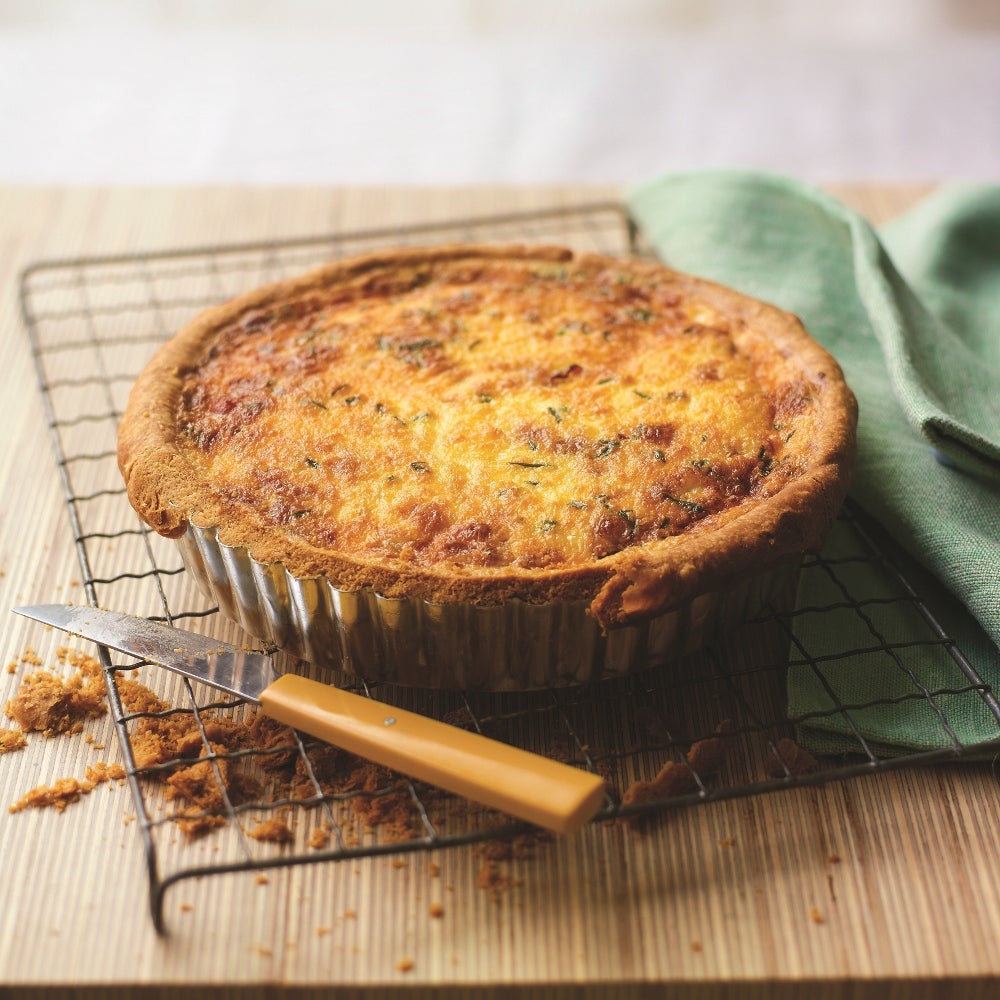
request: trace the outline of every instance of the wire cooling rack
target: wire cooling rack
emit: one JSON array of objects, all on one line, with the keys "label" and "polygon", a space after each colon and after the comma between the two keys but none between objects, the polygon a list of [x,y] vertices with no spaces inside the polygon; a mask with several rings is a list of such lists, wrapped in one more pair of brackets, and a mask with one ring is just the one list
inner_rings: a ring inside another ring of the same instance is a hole
[{"label": "wire cooling rack", "polygon": [[[517,694],[469,694],[361,686],[361,692],[596,771],[607,777],[609,793],[598,819],[645,823],[669,808],[841,779],[882,769],[982,753],[1000,744],[1000,710],[993,692],[951,637],[939,614],[874,527],[849,506],[837,522],[829,546],[803,563],[801,590],[813,603],[786,601],[703,652],[680,662],[591,686]],[[157,345],[203,308],[338,256],[383,247],[446,241],[546,241],[613,255],[645,254],[640,234],[620,205],[604,204],[415,227],[169,252],[39,262],[22,273],[21,300],[88,600],[94,606],[128,610],[237,642],[247,641],[195,588],[174,546],[139,523],[127,501],[115,461],[116,427],[132,382]],[[516,838],[526,827],[287,732],[269,731],[244,703],[220,697],[171,673],[100,648],[99,653],[147,859],[152,919],[164,931],[163,900],[168,887],[187,877]],[[915,721],[916,739],[883,746],[874,736],[873,717],[902,705]],[[211,864],[189,842],[200,836],[212,838]],[[856,695],[858,670],[866,672],[865,697]],[[326,679],[357,690],[357,681],[327,675]],[[138,702],[136,682],[156,697]]]}]

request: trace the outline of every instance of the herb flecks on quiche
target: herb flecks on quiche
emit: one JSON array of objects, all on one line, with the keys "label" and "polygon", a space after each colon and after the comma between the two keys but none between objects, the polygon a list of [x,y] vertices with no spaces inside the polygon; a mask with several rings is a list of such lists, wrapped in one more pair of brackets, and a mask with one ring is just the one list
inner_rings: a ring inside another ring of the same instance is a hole
[{"label": "herb flecks on quiche", "polygon": [[283,563],[296,577],[326,575],[340,588],[372,587],[381,594],[482,603],[588,598],[600,623],[610,625],[654,613],[819,543],[843,498],[853,454],[855,403],[834,360],[809,338],[795,317],[731,291],[648,262],[580,255],[553,248],[447,247],[359,257],[247,295],[201,316],[160,350],[135,386],[120,434],[119,459],[133,506],[160,533],[177,536],[189,521],[218,528],[221,542],[246,546],[257,560]]}]

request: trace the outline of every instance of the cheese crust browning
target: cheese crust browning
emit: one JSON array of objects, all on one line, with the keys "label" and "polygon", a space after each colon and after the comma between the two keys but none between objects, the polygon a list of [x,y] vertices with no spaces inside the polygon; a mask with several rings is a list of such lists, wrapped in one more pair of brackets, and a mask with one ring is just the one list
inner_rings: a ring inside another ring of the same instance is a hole
[{"label": "cheese crust browning", "polygon": [[338,589],[372,588],[382,595],[494,604],[514,598],[535,602],[584,599],[605,628],[656,614],[818,545],[844,498],[853,460],[856,405],[836,363],[788,313],[711,283],[644,261],[584,255],[553,247],[455,246],[366,255],[261,289],[204,313],[161,348],[135,384],[119,431],[119,463],[133,507],[158,532],[176,538],[190,522],[219,529],[219,540],[304,578],[326,575]]}]

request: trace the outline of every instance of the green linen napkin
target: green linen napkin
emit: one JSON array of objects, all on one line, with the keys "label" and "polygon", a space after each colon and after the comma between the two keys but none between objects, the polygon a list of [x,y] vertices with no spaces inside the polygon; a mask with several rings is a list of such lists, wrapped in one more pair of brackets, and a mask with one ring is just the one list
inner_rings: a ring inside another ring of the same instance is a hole
[{"label": "green linen napkin", "polygon": [[[918,564],[938,615],[978,673],[996,693],[1000,688],[1000,186],[948,186],[878,233],[864,218],[831,196],[791,178],[757,173],[721,171],[666,176],[635,189],[627,200],[632,215],[663,260],[675,268],[717,280],[800,315],[808,330],[836,356],[859,401],[859,454],[852,495]],[[811,571],[803,576],[788,683],[789,715],[800,723],[799,738],[816,750],[859,749],[858,735],[881,754],[975,744],[1000,737],[997,721],[978,694],[926,697],[927,692],[960,687],[961,673],[941,650],[906,648],[892,656],[879,652],[826,661],[822,675],[795,655],[805,650],[812,658],[872,645],[872,633],[856,635],[858,616],[809,612],[835,599],[827,574]],[[875,604],[878,633],[904,645],[927,629],[910,608]],[[852,586],[877,600],[889,583],[860,568]],[[824,557],[843,558],[845,541],[838,530],[824,549]],[[844,706],[872,706],[827,715],[838,700]]]}]

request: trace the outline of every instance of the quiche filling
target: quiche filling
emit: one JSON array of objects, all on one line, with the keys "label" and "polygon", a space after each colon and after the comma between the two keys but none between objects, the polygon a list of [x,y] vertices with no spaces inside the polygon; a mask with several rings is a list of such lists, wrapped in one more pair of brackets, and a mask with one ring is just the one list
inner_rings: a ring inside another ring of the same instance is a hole
[{"label": "quiche filling", "polygon": [[305,287],[277,302],[266,301],[227,318],[180,370],[175,421],[184,458],[225,509],[247,510],[306,546],[415,567],[554,569],[588,565],[628,548],[705,531],[779,491],[805,468],[817,386],[754,321],[695,291],[665,268],[603,258],[585,258],[571,266],[557,259],[434,259],[367,271],[343,282]]}]

